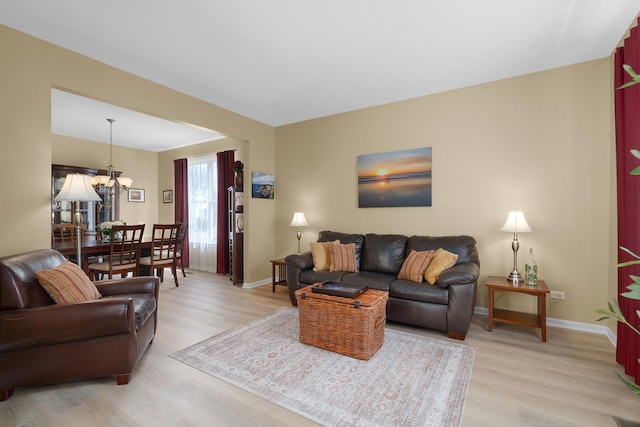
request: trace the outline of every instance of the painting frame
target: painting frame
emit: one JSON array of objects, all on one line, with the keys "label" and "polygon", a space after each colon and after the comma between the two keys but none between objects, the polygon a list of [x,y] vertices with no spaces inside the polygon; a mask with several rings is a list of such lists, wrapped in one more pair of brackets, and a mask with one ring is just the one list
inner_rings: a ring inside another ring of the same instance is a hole
[{"label": "painting frame", "polygon": [[432,164],[433,160],[431,147],[422,147],[389,152],[361,155],[357,159],[357,178],[358,208],[389,207],[432,207]]},{"label": "painting frame", "polygon": [[251,189],[252,198],[271,199],[273,200],[275,197],[275,176],[271,174],[259,172],[252,172]]},{"label": "painting frame", "polygon": [[163,203],[172,203],[173,201],[173,191],[171,190],[163,190]]},{"label": "painting frame", "polygon": [[144,203],[145,201],[145,191],[144,189],[134,188],[129,188],[128,191],[128,201],[131,202],[135,202]]}]

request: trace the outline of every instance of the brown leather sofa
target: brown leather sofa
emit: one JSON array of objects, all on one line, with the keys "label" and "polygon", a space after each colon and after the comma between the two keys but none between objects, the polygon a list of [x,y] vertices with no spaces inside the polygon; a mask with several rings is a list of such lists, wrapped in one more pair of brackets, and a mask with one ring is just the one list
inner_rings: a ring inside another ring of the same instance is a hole
[{"label": "brown leather sofa", "polygon": [[[321,231],[317,242],[323,242],[339,240],[342,244],[355,243],[355,257],[359,272],[327,271],[313,271],[313,259],[310,252],[286,256],[287,268],[287,283],[292,304],[296,306],[295,291],[316,282],[331,281],[352,284],[363,284],[373,289],[389,292],[386,312],[388,320],[444,331],[452,338],[464,340],[470,324],[475,304],[477,283],[480,265],[475,238],[468,236],[444,236],[440,237],[420,236],[409,236],[390,234],[351,234],[329,231]],[[457,264],[442,273],[436,284],[420,283],[397,279],[405,258],[412,250],[421,251],[434,250],[441,248],[458,255]]]},{"label": "brown leather sofa", "polygon": [[101,299],[69,304],[55,304],[38,282],[35,276],[36,271],[55,268],[66,259],[56,250],[46,249],[0,258],[0,402],[8,399],[16,387],[30,386],[110,376],[116,376],[117,384],[127,384],[134,367],[154,337],[157,326],[157,303],[159,291],[159,280],[154,277],[137,277],[96,282],[96,286],[102,295]]}]

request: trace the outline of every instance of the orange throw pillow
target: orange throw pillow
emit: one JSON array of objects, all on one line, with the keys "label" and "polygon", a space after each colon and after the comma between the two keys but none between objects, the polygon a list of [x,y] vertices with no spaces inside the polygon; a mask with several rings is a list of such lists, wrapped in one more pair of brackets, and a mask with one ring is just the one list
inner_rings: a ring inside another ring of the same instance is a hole
[{"label": "orange throw pillow", "polygon": [[330,255],[330,265],[329,272],[337,271],[356,272],[358,271],[355,259],[355,244],[343,244],[332,242],[327,242]]},{"label": "orange throw pillow", "polygon": [[438,248],[435,252],[432,260],[425,272],[425,279],[432,284],[436,284],[441,274],[447,269],[452,267],[457,263],[458,255],[447,251],[442,248]]},{"label": "orange throw pillow", "polygon": [[[311,242],[310,245],[313,262],[314,264],[313,271],[329,271],[330,267],[330,256],[328,248],[327,242]],[[334,242],[339,244],[339,239]]]},{"label": "orange throw pillow", "polygon": [[70,261],[66,261],[53,269],[39,271],[35,273],[37,279],[40,284],[53,300],[56,304],[79,302],[97,299],[102,297],[94,284],[82,269]]},{"label": "orange throw pillow", "polygon": [[425,272],[432,259],[434,254],[434,250],[420,251],[411,250],[410,254],[406,258],[398,275],[398,279],[408,280],[419,283],[423,281]]}]

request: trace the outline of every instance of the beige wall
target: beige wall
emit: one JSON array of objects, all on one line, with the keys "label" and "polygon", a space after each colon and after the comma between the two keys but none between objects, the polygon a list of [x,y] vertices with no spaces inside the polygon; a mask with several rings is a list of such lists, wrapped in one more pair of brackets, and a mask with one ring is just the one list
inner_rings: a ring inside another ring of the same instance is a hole
[{"label": "beige wall", "polygon": [[[161,190],[173,188],[172,159],[221,148],[237,148],[247,176],[254,171],[276,174],[276,200],[245,199],[245,278],[250,283],[270,277],[269,259],[296,251],[295,229],[288,227],[293,211],[302,210],[312,226],[303,229],[303,247],[316,238],[319,230],[330,229],[343,231],[440,235],[469,234],[477,238],[482,263],[478,305],[486,307],[486,294],[481,283],[488,274],[506,274],[511,268],[510,234],[498,232],[510,209],[522,208],[535,232],[521,235],[520,269],[530,246],[535,250],[541,274],[553,289],[567,292],[566,302],[550,301],[550,317],[593,323],[595,309],[605,306],[607,298],[615,294],[615,200],[610,61],[606,59],[469,88],[290,125],[275,129],[4,27],[0,25],[0,54],[3,58],[3,77],[0,81],[0,177],[4,183],[15,183],[18,176],[21,184],[1,186],[0,256],[48,246],[50,213],[50,164],[57,163],[103,167],[104,157],[76,150],[80,141],[50,135],[50,90],[56,87],[133,110],[208,128],[230,135],[227,140],[156,154],[114,147],[114,163],[147,190],[145,208],[124,203],[123,214],[129,221],[172,220],[172,206],[162,204]],[[356,160],[358,155],[427,146],[433,147],[433,207],[357,209]],[[503,298],[500,302],[515,308],[534,309],[531,300]],[[96,152],[107,146],[96,144]]]},{"label": "beige wall", "polygon": [[[294,211],[302,210],[310,224],[303,232],[303,246],[316,239],[320,230],[434,235],[469,234],[477,238],[481,261],[481,275],[477,304],[486,307],[486,292],[482,284],[486,275],[505,275],[512,267],[511,235],[499,231],[510,209],[522,209],[535,232],[520,235],[519,267],[522,271],[529,248],[534,248],[541,276],[553,290],[566,291],[566,301],[549,301],[549,315],[556,318],[594,323],[596,308],[605,307],[611,270],[608,263],[612,246],[610,231],[611,175],[611,115],[610,62],[605,59],[526,76],[285,126],[276,129],[277,200],[276,219],[276,253],[284,254],[296,251],[295,231],[288,226]],[[433,207],[358,209],[357,204],[356,165],[358,155],[433,146]],[[533,311],[534,298],[503,296],[501,304]]]},{"label": "beige wall", "polygon": [[[160,199],[158,193],[158,153],[113,145],[113,162],[117,170],[122,171],[123,175],[133,179],[133,188],[143,189],[145,193],[145,199],[144,203],[128,201],[128,195],[126,191],[120,193],[120,219],[130,224],[146,223],[145,235],[150,236],[152,224],[159,222],[158,211],[158,206]],[[109,145],[101,143],[56,135],[52,135],[52,163],[101,169],[105,169],[109,161]]]},{"label": "beige wall", "polygon": [[[0,157],[0,177],[4,183],[13,183],[0,187],[0,236],[0,256],[50,246],[50,171],[53,160],[51,126],[51,87],[56,88],[162,118],[209,128],[243,141],[248,141],[243,160],[247,170],[271,171],[275,170],[274,155],[274,129],[268,126],[202,101],[26,35],[4,26],[0,26],[0,55],[2,59],[2,74],[0,80],[0,137],[2,151]],[[273,206],[252,211],[248,201],[245,225],[245,277],[247,281],[257,281],[269,276],[269,261],[274,251]],[[134,184],[149,182],[145,207],[128,206],[122,213],[130,222],[142,217],[144,221],[158,213],[138,211],[146,208],[158,210],[164,180],[153,186],[153,174],[162,175],[158,168],[158,161],[144,155],[139,156],[145,161],[145,172]],[[136,165],[130,165],[126,160],[117,160],[117,166],[133,176]],[[65,164],[74,163],[73,159],[57,158],[56,162]],[[104,157],[96,155],[98,165],[103,166]],[[90,156],[85,152],[82,158],[77,160],[87,162]],[[114,146],[114,162],[119,155]]]}]

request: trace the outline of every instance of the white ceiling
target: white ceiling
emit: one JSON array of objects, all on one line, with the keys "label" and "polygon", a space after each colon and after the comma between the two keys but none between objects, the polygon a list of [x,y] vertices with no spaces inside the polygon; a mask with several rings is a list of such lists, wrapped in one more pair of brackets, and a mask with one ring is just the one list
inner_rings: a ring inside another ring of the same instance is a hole
[{"label": "white ceiling", "polygon": [[222,138],[225,136],[212,131],[162,119],[115,106],[52,88],[51,96],[52,112],[52,133],[65,136],[100,142],[109,143],[110,139],[110,127],[107,118],[114,119],[113,128],[113,145],[117,145],[158,152]]},{"label": "white ceiling", "polygon": [[640,11],[640,0],[315,0],[183,0],[179,1],[125,0],[98,1],[94,0],[0,0],[0,23],[19,30],[267,124],[276,126],[521,75],[609,56]]}]

